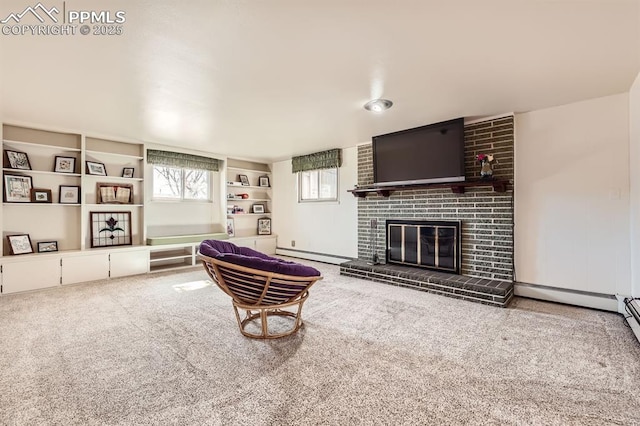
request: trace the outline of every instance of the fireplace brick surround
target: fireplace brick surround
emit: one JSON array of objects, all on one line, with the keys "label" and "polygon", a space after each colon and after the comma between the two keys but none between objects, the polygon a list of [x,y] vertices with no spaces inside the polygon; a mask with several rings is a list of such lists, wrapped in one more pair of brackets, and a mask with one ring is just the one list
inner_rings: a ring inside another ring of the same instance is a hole
[{"label": "fireplace brick surround", "polygon": [[[461,194],[457,194],[446,188],[405,190],[392,192],[388,198],[375,194],[358,199],[358,260],[352,264],[361,269],[353,270],[346,265],[340,270],[346,274],[350,268],[352,273],[360,270],[373,258],[372,241],[380,261],[385,264],[385,223],[387,219],[416,220],[460,220],[462,224],[461,244],[462,248],[461,276],[451,276],[452,282],[470,282],[472,278],[492,288],[506,287],[500,283],[506,282],[513,288],[513,185],[509,184],[506,192],[494,192],[491,186],[469,187]],[[498,162],[494,168],[494,178],[508,180],[512,183],[514,174],[514,120],[513,115],[465,125],[465,174],[468,180],[480,179],[480,167],[474,157],[480,153],[493,154]],[[358,146],[358,186],[373,185],[373,156],[371,143]],[[505,289],[503,306],[507,303],[513,290]],[[385,265],[388,274],[392,265]],[[449,281],[445,277],[439,276],[439,280]]]}]

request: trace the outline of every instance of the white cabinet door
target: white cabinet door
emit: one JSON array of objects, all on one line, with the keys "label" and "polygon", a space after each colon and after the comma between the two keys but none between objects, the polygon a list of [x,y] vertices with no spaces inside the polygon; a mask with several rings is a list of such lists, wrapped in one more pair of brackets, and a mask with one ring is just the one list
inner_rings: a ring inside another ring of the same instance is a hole
[{"label": "white cabinet door", "polygon": [[109,262],[108,253],[102,252],[88,255],[65,256],[62,260],[62,285],[105,279],[109,277]]},{"label": "white cabinet door", "polygon": [[144,250],[113,252],[110,255],[110,269],[112,278],[147,273],[149,266],[149,250]]},{"label": "white cabinet door", "polygon": [[274,255],[276,251],[276,238],[274,237],[272,238],[257,238],[255,241],[256,246],[256,250],[265,254]]},{"label": "white cabinet door", "polygon": [[237,246],[242,247],[247,247],[252,249],[256,249],[255,242],[255,238],[249,237],[245,237],[247,238],[234,238],[230,241]]},{"label": "white cabinet door", "polygon": [[30,256],[28,261],[3,262],[2,269],[2,277],[3,293],[11,293],[39,289],[56,286],[60,284],[60,257],[52,257],[44,259],[35,259]]}]

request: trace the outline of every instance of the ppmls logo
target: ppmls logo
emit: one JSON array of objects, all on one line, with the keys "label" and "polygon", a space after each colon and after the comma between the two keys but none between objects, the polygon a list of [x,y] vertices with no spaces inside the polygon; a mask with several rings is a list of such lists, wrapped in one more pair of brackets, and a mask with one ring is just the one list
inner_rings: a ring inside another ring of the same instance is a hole
[{"label": "ppmls logo", "polygon": [[124,33],[123,25],[126,21],[126,12],[119,10],[114,12],[106,10],[95,11],[81,10],[67,10],[66,2],[62,2],[62,15],[58,7],[47,8],[40,2],[33,6],[28,6],[20,12],[13,12],[0,21],[2,25],[2,34],[6,36],[29,35],[120,35]]}]

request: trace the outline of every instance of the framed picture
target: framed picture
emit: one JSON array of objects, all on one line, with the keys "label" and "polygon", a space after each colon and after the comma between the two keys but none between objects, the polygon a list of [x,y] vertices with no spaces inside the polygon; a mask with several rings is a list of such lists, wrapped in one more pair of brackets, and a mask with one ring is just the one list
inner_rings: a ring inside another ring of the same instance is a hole
[{"label": "framed picture", "polygon": [[7,159],[7,163],[10,168],[14,169],[31,170],[30,162],[26,153],[17,151],[9,150],[4,150]]},{"label": "framed picture", "polygon": [[86,164],[87,174],[91,175],[95,175],[106,176],[107,174],[105,165],[102,163],[90,161],[86,161]]},{"label": "framed picture", "polygon": [[102,247],[128,245],[132,245],[131,212],[127,211],[125,212],[90,212],[91,248]]},{"label": "framed picture", "polygon": [[4,175],[4,196],[6,202],[21,202],[25,203],[31,202],[32,179],[30,176]]},{"label": "framed picture", "polygon": [[270,235],[271,233],[271,219],[269,218],[260,218],[262,219],[258,219],[258,235]]},{"label": "framed picture", "polygon": [[227,221],[227,234],[231,237],[235,236],[234,218],[228,218]]},{"label": "framed picture", "polygon": [[50,189],[34,188],[31,191],[31,202],[36,203],[52,203],[52,192]]},{"label": "framed picture", "polygon": [[125,167],[124,169],[123,167],[122,177],[127,178],[133,178],[134,176],[135,168],[131,167]]},{"label": "framed picture", "polygon": [[80,204],[80,186],[59,185],[59,204]]},{"label": "framed picture", "polygon": [[75,173],[75,167],[76,159],[77,158],[73,157],[55,156],[54,172],[63,173]]},{"label": "framed picture", "polygon": [[265,205],[263,204],[254,204],[252,207],[252,213],[257,214],[261,214],[265,213]]},{"label": "framed picture", "polygon": [[57,241],[48,241],[44,242],[38,242],[37,245],[37,251],[38,253],[51,252],[57,252],[58,250],[58,245]]},{"label": "framed picture", "polygon": [[30,238],[28,234],[23,234],[21,235],[12,235],[7,237],[9,243],[10,253],[14,255],[33,253],[33,249],[32,247]]},{"label": "framed picture", "polygon": [[250,183],[247,175],[239,175],[240,181],[243,186],[250,186]]},{"label": "framed picture", "polygon": [[263,177],[259,177],[259,186],[262,187],[270,187],[269,177],[267,176],[261,176]]},{"label": "framed picture", "polygon": [[133,204],[133,184],[123,184],[97,183],[97,204]]}]

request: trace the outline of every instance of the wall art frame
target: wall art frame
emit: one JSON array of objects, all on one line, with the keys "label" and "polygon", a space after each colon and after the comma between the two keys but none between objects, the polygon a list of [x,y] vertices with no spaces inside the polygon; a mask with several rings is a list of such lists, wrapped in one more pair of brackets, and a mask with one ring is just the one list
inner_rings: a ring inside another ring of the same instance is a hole
[{"label": "wall art frame", "polygon": [[33,186],[31,176],[9,175],[4,175],[4,198],[6,202],[14,203],[31,203],[31,190]]},{"label": "wall art frame", "polygon": [[90,230],[91,248],[132,245],[132,225],[131,218],[132,216],[130,211],[92,211],[90,214]]},{"label": "wall art frame", "polygon": [[54,168],[54,172],[59,173],[68,173],[72,174],[76,172],[75,171],[76,158],[74,157],[59,156],[55,156]]},{"label": "wall art frame", "polygon": [[10,253],[11,255],[15,255],[28,254],[33,253],[33,249],[30,238],[29,234],[20,234],[16,235],[10,235],[6,237],[9,243]]}]

